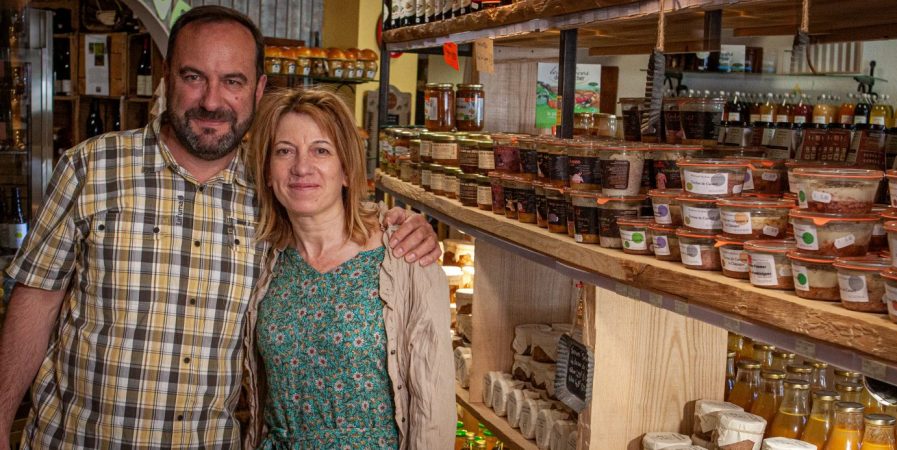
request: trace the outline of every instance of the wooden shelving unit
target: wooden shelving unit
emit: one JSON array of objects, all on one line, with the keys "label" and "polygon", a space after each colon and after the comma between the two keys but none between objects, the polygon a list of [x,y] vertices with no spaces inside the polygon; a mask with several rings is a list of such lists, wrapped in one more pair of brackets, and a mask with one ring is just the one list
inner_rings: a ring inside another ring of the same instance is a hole
[{"label": "wooden shelving unit", "polygon": [[456,385],[456,401],[474,415],[480,421],[485,424],[489,424],[489,429],[505,444],[507,448],[523,450],[538,450],[538,446],[534,442],[523,437],[516,429],[512,428],[505,418],[500,417],[482,403],[470,400],[470,394],[468,390]]}]

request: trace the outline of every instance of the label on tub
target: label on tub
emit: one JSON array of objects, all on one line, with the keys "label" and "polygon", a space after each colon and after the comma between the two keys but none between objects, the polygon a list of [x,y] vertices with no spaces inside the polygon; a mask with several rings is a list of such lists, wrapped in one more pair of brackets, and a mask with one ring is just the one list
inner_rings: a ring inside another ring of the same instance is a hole
[{"label": "label on tub", "polygon": [[883,223],[881,221],[877,222],[876,222],[873,229],[872,236],[884,236],[887,234],[883,227]]},{"label": "label on tub", "polygon": [[779,176],[780,175],[776,172],[772,171],[767,171],[762,173],[761,178],[762,180],[772,182],[778,180]]},{"label": "label on tub", "polygon": [[[897,305],[893,305],[893,303],[897,302],[897,287],[892,287],[887,281],[885,284],[885,296],[883,299],[888,305],[889,311],[893,311],[893,310]],[[894,312],[891,313],[894,314]]]},{"label": "label on tub", "polygon": [[720,251],[722,265],[725,270],[733,272],[747,273],[750,269],[743,258],[744,252],[742,249],[734,249],[722,247]]},{"label": "label on tub", "polygon": [[779,228],[767,225],[765,225],[762,230],[764,235],[772,236],[773,237],[778,236],[780,231]]},{"label": "label on tub", "polygon": [[869,298],[868,289],[865,276],[859,275],[851,275],[842,273],[838,273],[838,279],[841,299],[842,301],[857,302],[868,302]]},{"label": "label on tub", "polygon": [[822,191],[813,191],[811,194],[811,199],[815,202],[825,203],[827,204],[832,201],[832,196],[830,193]]},{"label": "label on tub", "polygon": [[897,183],[891,182],[889,182],[889,190],[891,202],[891,206],[893,207],[897,207]]},{"label": "label on tub", "polygon": [[729,234],[746,235],[750,235],[752,232],[751,217],[751,212],[722,211],[721,214],[722,227],[723,231]]},{"label": "label on tub", "polygon": [[855,237],[853,234],[849,234],[836,239],[835,238],[834,245],[837,249],[841,249],[845,247],[849,246],[855,243]]},{"label": "label on tub", "polygon": [[776,263],[773,255],[763,254],[754,254],[749,258],[750,264],[750,283],[757,286],[775,286],[779,284]]},{"label": "label on tub", "polygon": [[486,205],[492,203],[492,195],[491,186],[477,186],[477,201],[478,205]]},{"label": "label on tub", "polygon": [[804,191],[802,187],[798,192],[798,204],[800,209],[807,209],[808,207],[807,196],[806,191]]},{"label": "label on tub", "polygon": [[807,266],[802,266],[792,265],[793,274],[795,289],[803,291],[809,291],[810,289]]},{"label": "label on tub", "polygon": [[623,241],[623,245],[625,249],[636,250],[647,250],[648,246],[646,237],[643,231],[624,230],[620,230],[620,236]]},{"label": "label on tub", "polygon": [[691,193],[705,195],[721,195],[728,194],[729,174],[724,172],[722,173],[717,173],[695,172],[684,168],[684,177],[683,181],[686,191]]},{"label": "label on tub", "polygon": [[654,203],[652,207],[654,214],[654,219],[656,223],[661,224],[672,224],[672,217],[670,211],[669,205],[662,203]]},{"label": "label on tub", "polygon": [[692,207],[683,205],[682,210],[683,220],[686,225],[692,228],[707,230],[718,230],[722,228],[722,224],[719,210],[715,208],[706,208]]},{"label": "label on tub", "polygon": [[701,250],[700,246],[691,244],[685,244],[680,242],[680,247],[681,259],[682,263],[686,265],[701,266],[703,263],[701,254]]},{"label": "label on tub", "polygon": [[796,245],[799,249],[808,250],[819,250],[817,230],[815,226],[811,224],[802,224],[794,223],[793,226]]},{"label": "label on tub", "polygon": [[663,256],[667,256],[671,255],[668,238],[665,236],[653,236],[652,241],[655,255]]}]

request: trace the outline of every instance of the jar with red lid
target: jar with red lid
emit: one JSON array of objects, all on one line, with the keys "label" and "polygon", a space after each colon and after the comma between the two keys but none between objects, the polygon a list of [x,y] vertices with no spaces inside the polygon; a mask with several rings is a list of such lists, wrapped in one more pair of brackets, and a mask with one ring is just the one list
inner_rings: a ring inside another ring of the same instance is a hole
[{"label": "jar with red lid", "polygon": [[796,247],[793,240],[751,240],[744,243],[744,249],[747,254],[750,268],[750,281],[753,286],[764,288],[790,290],[794,288],[794,283],[791,262],[787,256],[788,252]]},{"label": "jar with red lid", "polygon": [[444,83],[426,83],[424,95],[425,123],[426,128],[431,131],[451,131],[454,127],[455,95],[452,84]]},{"label": "jar with red lid", "polygon": [[885,284],[880,272],[890,267],[890,260],[884,257],[872,256],[867,255],[859,257],[846,257],[836,259],[833,265],[838,271],[838,278],[841,303],[845,308],[855,311],[882,313],[888,313],[888,308],[885,302]]},{"label": "jar with red lid", "polygon": [[548,220],[547,199],[545,189],[546,185],[541,182],[534,182],[536,201],[536,223],[539,228],[548,228]]},{"label": "jar with red lid", "polygon": [[455,120],[456,126],[459,131],[481,131],[484,126],[485,95],[483,85],[479,84],[458,84],[457,87],[455,105]]}]

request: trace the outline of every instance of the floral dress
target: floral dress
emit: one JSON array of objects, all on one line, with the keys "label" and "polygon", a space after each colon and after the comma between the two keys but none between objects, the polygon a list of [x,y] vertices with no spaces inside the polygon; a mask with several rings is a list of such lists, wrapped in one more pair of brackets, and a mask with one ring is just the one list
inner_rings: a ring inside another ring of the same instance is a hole
[{"label": "floral dress", "polygon": [[379,296],[379,268],[384,256],[384,247],[362,252],[330,272],[320,273],[302,259],[297,250],[289,248],[282,253],[266,296],[260,304],[257,331],[260,353],[266,370],[268,389],[264,418],[269,431],[261,446],[265,449],[351,449],[398,448],[398,436],[390,381],[386,367],[386,340],[382,301]]}]

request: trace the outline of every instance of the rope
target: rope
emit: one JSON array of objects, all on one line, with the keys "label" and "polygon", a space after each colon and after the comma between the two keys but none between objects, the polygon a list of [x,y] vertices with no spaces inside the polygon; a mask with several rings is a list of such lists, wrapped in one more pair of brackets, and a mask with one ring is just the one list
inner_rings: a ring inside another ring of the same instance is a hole
[{"label": "rope", "polygon": [[802,14],[800,27],[800,31],[805,33],[809,33],[809,6],[810,0],[802,0]]},{"label": "rope", "polygon": [[[661,52],[665,51],[664,50],[665,44],[665,0],[659,0],[659,7],[658,30],[658,35],[656,48]],[[806,2],[809,0],[803,0]]]}]

